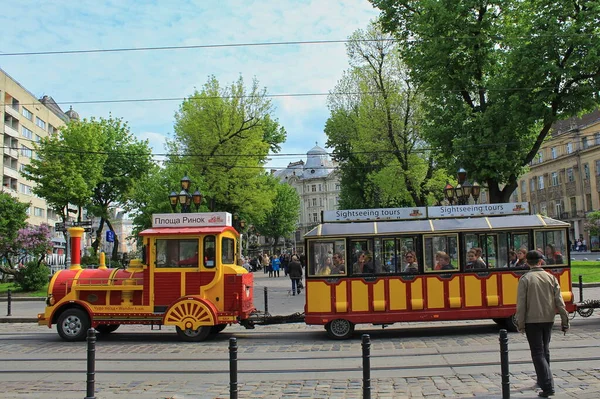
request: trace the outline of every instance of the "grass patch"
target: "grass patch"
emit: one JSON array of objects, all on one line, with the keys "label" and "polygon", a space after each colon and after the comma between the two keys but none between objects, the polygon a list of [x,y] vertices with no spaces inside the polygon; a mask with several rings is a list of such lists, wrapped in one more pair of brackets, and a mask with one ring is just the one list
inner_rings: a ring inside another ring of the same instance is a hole
[{"label": "grass patch", "polygon": [[37,291],[29,292],[23,292],[16,284],[12,283],[0,283],[0,296],[6,296],[9,289],[11,290],[11,296],[21,296],[42,297],[46,297],[47,293],[47,284],[41,289]]},{"label": "grass patch", "polygon": [[600,262],[594,261],[571,261],[571,267],[572,283],[578,283],[579,279],[579,275],[583,275],[583,282],[585,283],[600,282]]}]

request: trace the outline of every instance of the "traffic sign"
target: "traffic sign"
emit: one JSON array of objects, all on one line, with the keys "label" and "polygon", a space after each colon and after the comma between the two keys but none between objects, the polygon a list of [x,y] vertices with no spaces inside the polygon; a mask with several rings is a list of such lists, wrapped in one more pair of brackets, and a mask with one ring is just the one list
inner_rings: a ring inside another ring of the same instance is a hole
[{"label": "traffic sign", "polygon": [[93,231],[91,227],[85,227],[84,230],[84,232],[89,233]]},{"label": "traffic sign", "polygon": [[65,223],[59,222],[60,223],[55,223],[55,230],[58,231],[65,231]]},{"label": "traffic sign", "polygon": [[113,231],[109,230],[106,233],[106,241],[109,242],[114,242],[115,236]]},{"label": "traffic sign", "polygon": [[75,225],[82,227],[90,227],[92,226],[92,222],[93,221],[90,220],[86,221],[76,222]]}]

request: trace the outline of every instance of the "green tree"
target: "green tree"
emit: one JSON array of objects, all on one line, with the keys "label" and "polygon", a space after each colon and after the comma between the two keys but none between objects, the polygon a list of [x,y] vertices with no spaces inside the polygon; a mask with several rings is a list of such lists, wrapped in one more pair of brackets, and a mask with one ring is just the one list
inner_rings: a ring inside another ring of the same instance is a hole
[{"label": "green tree", "polygon": [[600,211],[593,211],[586,214],[585,229],[589,231],[591,235],[599,235],[600,233]]},{"label": "green tree", "polygon": [[358,30],[351,36],[346,48],[351,69],[346,72],[328,99],[331,115],[324,130],[328,136],[327,146],[334,148],[334,158],[340,162],[341,191],[341,207],[378,207],[424,205],[441,199],[445,172],[437,169],[433,153],[428,149],[420,133],[421,113],[421,94],[408,77],[406,69],[398,57],[397,47],[391,36],[383,33],[376,24],[371,24],[366,31]]},{"label": "green tree", "polygon": [[449,0],[442,2],[431,0],[369,0],[382,11],[380,20],[385,30],[394,34],[400,43],[400,54],[410,69],[413,81],[420,86],[426,96],[425,106],[424,135],[444,156],[447,165],[455,170],[459,166],[465,167],[473,178],[486,182],[492,202],[507,202],[517,185],[518,179],[535,156],[554,123],[594,108],[598,105],[598,92],[600,88],[600,47],[598,17],[600,13],[600,2],[593,0],[468,0]]},{"label": "green tree", "polygon": [[13,267],[12,261],[14,255],[19,251],[15,244],[16,243],[19,230],[26,226],[28,204],[22,203],[8,193],[0,192],[0,263],[5,264],[7,268],[12,269]]},{"label": "green tree", "polygon": [[277,246],[279,239],[287,237],[295,231],[300,209],[300,199],[294,188],[287,184],[281,183],[276,183],[272,190],[276,192],[273,202],[273,206],[267,214],[263,221],[255,225],[256,231],[265,237],[273,239],[274,246]]},{"label": "green tree", "polygon": [[[108,155],[104,158],[101,175],[93,189],[90,205],[86,209],[94,216],[100,218],[99,226],[96,232],[96,239],[92,244],[93,250],[97,252],[103,236],[103,229],[105,222],[109,229],[114,231],[110,218],[110,209],[117,207],[126,208],[133,199],[135,182],[146,177],[152,166],[151,150],[146,140],[138,140],[130,132],[129,126],[120,118],[108,118],[92,119],[89,123],[98,127],[102,145],[100,152]],[[118,260],[118,237],[115,236],[115,242],[113,246],[112,260]]]},{"label": "green tree", "polygon": [[22,174],[28,179],[36,183],[33,188],[34,194],[45,199],[49,207],[55,210],[64,222],[68,217],[68,205],[72,204],[78,207],[79,211],[90,202],[94,188],[102,174],[102,166],[107,157],[102,151],[102,139],[100,127],[96,124],[84,121],[72,121],[60,130],[58,135],[43,138],[35,147],[36,156],[32,158],[29,164],[25,164]]},{"label": "green tree", "polygon": [[281,143],[285,140],[286,132],[272,116],[273,108],[271,102],[266,96],[266,90],[259,88],[258,83],[255,79],[247,90],[241,77],[228,87],[222,87],[214,76],[211,76],[201,90],[196,92],[182,103],[175,117],[174,140],[168,143],[171,155],[166,164],[177,164],[189,173],[188,175],[206,198],[204,209],[208,207],[215,211],[227,211],[239,214],[252,224],[262,221],[266,211],[270,210],[274,192],[265,187],[266,179],[263,167],[267,161],[268,152],[277,152]]}]

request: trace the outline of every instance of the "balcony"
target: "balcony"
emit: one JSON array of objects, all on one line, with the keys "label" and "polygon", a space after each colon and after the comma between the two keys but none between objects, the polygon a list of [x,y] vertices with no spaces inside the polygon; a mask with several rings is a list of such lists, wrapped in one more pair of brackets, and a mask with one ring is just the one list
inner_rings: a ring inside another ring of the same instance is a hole
[{"label": "balcony", "polygon": [[11,147],[5,143],[4,146],[4,154],[13,158],[17,158],[19,157],[19,153],[18,149]]},{"label": "balcony", "polygon": [[18,119],[20,115],[19,112],[18,106],[16,106],[16,108],[11,105],[7,104],[5,104],[5,112],[10,115]]},{"label": "balcony", "polygon": [[20,176],[19,171],[6,165],[4,165],[3,173],[4,175],[10,177],[14,179],[20,179]]},{"label": "balcony", "polygon": [[4,126],[4,133],[12,137],[19,138],[19,134],[18,131],[9,125],[5,123]]},{"label": "balcony", "polygon": [[572,211],[568,212],[562,212],[560,215],[560,219],[563,220],[568,220],[585,218],[586,214],[586,212],[582,211]]}]

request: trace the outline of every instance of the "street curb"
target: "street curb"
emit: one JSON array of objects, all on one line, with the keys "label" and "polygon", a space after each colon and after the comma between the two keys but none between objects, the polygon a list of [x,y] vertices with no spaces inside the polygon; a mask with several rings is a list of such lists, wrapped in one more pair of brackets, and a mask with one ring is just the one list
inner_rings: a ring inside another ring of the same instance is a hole
[{"label": "street curb", "polygon": [[[12,296],[11,298],[11,302],[15,302],[20,301],[24,302],[45,301],[47,297],[18,297]],[[7,302],[7,298],[6,296],[2,296],[1,298],[0,296],[0,302]]]},{"label": "street curb", "polygon": [[0,324],[5,323],[37,323],[39,319],[35,318],[21,317],[16,317],[12,318],[11,316],[7,316],[5,317],[0,317]]}]

